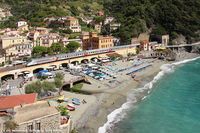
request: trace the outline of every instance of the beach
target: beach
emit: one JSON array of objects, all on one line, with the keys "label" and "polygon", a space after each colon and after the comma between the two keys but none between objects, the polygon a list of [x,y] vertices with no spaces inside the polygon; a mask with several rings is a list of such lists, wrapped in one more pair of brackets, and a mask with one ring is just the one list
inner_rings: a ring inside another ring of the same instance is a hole
[{"label": "beach", "polygon": [[[96,97],[96,101],[92,104],[90,106],[80,118],[76,124],[76,127],[80,133],[97,133],[99,129],[99,127],[102,127],[108,120],[108,115],[116,109],[120,108],[127,100],[127,97],[130,91],[144,86],[146,84],[153,80],[153,78],[160,72],[160,68],[163,64],[174,63],[172,62],[168,62],[160,60],[156,60],[158,61],[154,62],[153,66],[146,69],[146,70],[136,73],[137,77],[138,80],[139,78],[139,82],[135,81],[131,78],[124,77],[125,71],[121,79],[119,79],[123,82],[121,83],[116,86],[108,86],[104,85],[103,86],[101,82],[92,82],[92,85],[84,85],[84,89],[94,93],[92,95]],[[147,90],[134,96],[134,102],[135,104],[139,104],[140,102],[144,97],[150,93],[149,90]],[[186,59],[190,59],[199,56],[198,54],[194,54],[184,53],[186,55],[178,59],[178,61]],[[98,87],[101,86],[100,88]]]},{"label": "beach", "polygon": [[[109,85],[105,82],[100,81],[102,82],[90,81],[93,83],[90,85],[84,84],[84,85],[83,89],[91,92],[95,96],[97,100],[94,104],[90,105],[90,107],[80,118],[78,122],[76,122],[75,127],[79,129],[77,130],[82,133],[93,133],[98,132],[98,128],[104,124],[107,120],[106,116],[114,110],[118,108],[124,103],[126,102],[127,98],[127,94],[131,89],[140,87],[152,80],[152,79],[160,70],[160,66],[166,63],[165,61],[156,60],[153,65],[145,70],[136,73],[137,76],[136,76],[139,81],[139,82],[134,81],[131,77],[132,76],[128,76],[125,74],[129,71],[128,70],[118,74],[120,77],[119,82],[121,83],[111,86],[107,86]],[[142,95],[137,97],[139,103],[139,99],[142,99]],[[149,92],[145,92],[143,93],[147,93]]]}]

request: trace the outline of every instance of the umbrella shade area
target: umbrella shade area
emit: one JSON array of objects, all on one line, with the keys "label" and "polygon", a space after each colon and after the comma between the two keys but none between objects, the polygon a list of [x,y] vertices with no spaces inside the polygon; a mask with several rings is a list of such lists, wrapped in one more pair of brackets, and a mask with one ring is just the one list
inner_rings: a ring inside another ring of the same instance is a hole
[{"label": "umbrella shade area", "polygon": [[102,77],[103,76],[105,75],[103,74],[98,74],[98,76]]}]

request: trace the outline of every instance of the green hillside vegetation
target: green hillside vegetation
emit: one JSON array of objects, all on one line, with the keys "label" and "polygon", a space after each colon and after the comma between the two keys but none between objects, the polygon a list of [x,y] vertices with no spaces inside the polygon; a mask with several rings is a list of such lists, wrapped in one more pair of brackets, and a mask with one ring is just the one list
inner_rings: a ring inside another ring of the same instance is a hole
[{"label": "green hillside vegetation", "polygon": [[200,29],[200,0],[144,0],[105,0],[104,6],[108,13],[109,13],[113,16],[116,16],[117,20],[122,23],[121,28],[114,34],[120,37],[123,43],[128,43],[131,37],[136,37],[139,33],[147,31],[147,29],[153,28],[152,33],[157,34],[170,34],[172,39],[176,38],[178,34],[183,34],[189,42],[193,41],[196,41],[200,39],[199,34],[194,33]]},{"label": "green hillside vegetation", "polygon": [[33,26],[42,26],[41,22],[43,22],[44,18],[49,17],[53,17],[72,16],[81,16],[86,15],[91,16],[92,14],[96,14],[98,10],[102,10],[103,8],[102,0],[33,0],[0,0],[0,3],[7,4],[12,7],[11,8],[11,13],[14,15],[6,22],[2,23],[1,27],[15,27],[16,25],[17,20],[19,20],[19,18],[23,18],[28,21],[29,24]]},{"label": "green hillside vegetation", "polygon": [[[95,14],[99,10],[104,10],[107,16],[113,16],[117,19],[116,21],[121,23],[121,27],[116,31],[114,31],[113,35],[120,38],[122,44],[126,44],[130,43],[131,38],[139,35],[139,33],[146,32],[151,32],[151,34],[170,34],[170,39],[172,40],[176,38],[179,34],[183,34],[185,36],[189,43],[191,42],[200,40],[199,32],[200,26],[200,0],[33,0],[0,0],[1,5],[10,5],[13,16],[7,21],[0,24],[0,28],[9,27],[15,27],[18,19],[22,18],[26,19],[31,26],[42,26],[41,22],[47,17],[58,17],[70,15],[73,16],[90,16]],[[88,31],[92,31],[92,26],[82,26],[87,24],[81,23],[82,29]],[[105,30],[108,28],[104,28],[104,34],[110,34]],[[100,18],[94,17],[96,19]]]}]

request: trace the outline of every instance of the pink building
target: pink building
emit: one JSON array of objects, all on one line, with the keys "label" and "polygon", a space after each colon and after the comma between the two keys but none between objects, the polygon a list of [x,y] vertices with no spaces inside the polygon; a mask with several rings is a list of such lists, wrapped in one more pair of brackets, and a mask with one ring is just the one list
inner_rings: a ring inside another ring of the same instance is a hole
[{"label": "pink building", "polygon": [[54,43],[58,43],[60,41],[60,37],[59,34],[55,33],[52,33],[48,34],[40,35],[39,39],[36,44],[38,46],[42,46],[49,47]]}]

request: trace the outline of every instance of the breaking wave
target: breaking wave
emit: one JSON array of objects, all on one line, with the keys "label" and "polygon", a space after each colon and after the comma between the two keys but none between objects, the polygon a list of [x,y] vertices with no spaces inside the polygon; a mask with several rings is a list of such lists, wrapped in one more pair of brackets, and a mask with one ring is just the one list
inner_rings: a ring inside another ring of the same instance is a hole
[{"label": "breaking wave", "polygon": [[[107,122],[101,127],[99,127],[98,132],[99,133],[112,133],[112,131],[114,127],[115,124],[122,120],[127,113],[127,112],[137,101],[137,97],[140,93],[146,91],[144,90],[148,90],[148,94],[150,93],[153,86],[153,85],[167,73],[175,72],[174,71],[175,67],[182,64],[192,61],[196,60],[196,59],[200,58],[200,57],[196,57],[198,58],[188,59],[181,61],[170,64],[165,64],[160,67],[161,71],[156,75],[152,81],[144,85],[144,87],[135,89],[133,89],[129,92],[128,93],[127,98],[127,102],[123,104],[120,108],[116,109],[107,116]],[[143,100],[148,96],[145,96],[141,99]]]}]

